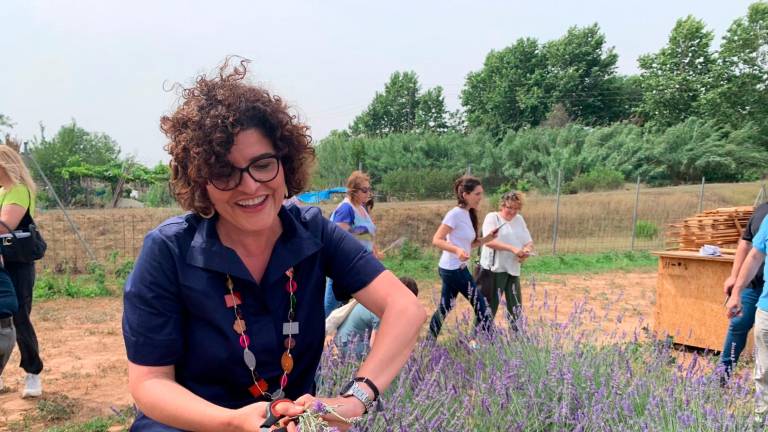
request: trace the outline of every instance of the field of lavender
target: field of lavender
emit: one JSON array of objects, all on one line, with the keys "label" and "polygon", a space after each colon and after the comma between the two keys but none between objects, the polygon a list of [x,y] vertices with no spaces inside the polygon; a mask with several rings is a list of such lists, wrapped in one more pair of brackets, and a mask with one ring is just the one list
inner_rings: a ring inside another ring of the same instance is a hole
[{"label": "field of lavender", "polygon": [[[630,334],[617,329],[621,317],[602,311],[598,314],[585,303],[576,304],[568,317],[562,320],[551,319],[554,306],[545,298],[533,300],[516,333],[502,327],[492,336],[475,335],[466,325],[455,325],[436,342],[427,340],[421,342],[406,367],[382,398],[383,410],[366,418],[355,430],[366,431],[734,431],[763,430],[752,423],[752,375],[746,371],[736,375],[725,386],[721,386],[721,373],[715,369],[716,357],[703,353],[682,352],[666,339],[651,335],[644,324]],[[357,367],[356,362],[329,355],[323,358],[320,395],[338,388]],[[458,322],[471,323],[470,316]]]}]

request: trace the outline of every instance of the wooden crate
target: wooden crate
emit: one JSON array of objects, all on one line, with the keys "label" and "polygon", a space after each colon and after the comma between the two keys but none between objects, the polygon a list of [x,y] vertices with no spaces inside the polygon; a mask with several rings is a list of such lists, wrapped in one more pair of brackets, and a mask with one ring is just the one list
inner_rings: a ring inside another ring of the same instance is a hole
[{"label": "wooden crate", "polygon": [[[722,349],[728,326],[724,305],[725,297],[722,290],[723,283],[730,274],[733,261],[733,256],[712,257],[702,256],[696,252],[684,251],[664,251],[653,253],[659,256],[659,262],[656,297],[654,312],[654,327],[659,336],[671,335],[676,343],[717,351]],[[750,333],[747,346],[742,355],[748,357],[752,355],[753,349],[752,334]]]}]

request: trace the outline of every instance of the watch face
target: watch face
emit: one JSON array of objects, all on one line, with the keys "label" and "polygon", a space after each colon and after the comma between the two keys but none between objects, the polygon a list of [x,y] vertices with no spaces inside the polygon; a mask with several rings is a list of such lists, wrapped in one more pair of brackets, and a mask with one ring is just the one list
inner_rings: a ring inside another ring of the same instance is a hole
[{"label": "watch face", "polygon": [[354,380],[351,380],[345,384],[341,390],[341,393],[342,395],[348,393],[351,388],[355,382]]}]

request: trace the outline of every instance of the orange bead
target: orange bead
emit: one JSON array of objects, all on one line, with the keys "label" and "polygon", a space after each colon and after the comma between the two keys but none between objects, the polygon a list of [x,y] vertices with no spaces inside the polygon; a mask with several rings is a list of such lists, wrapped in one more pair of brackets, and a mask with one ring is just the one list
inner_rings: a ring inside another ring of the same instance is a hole
[{"label": "orange bead", "polygon": [[288,351],[284,352],[281,358],[281,366],[283,370],[285,373],[289,373],[292,371],[294,364],[292,357],[292,356]]},{"label": "orange bead", "polygon": [[245,321],[238,319],[236,319],[233,326],[234,330],[237,334],[242,334],[246,331],[246,326]]}]

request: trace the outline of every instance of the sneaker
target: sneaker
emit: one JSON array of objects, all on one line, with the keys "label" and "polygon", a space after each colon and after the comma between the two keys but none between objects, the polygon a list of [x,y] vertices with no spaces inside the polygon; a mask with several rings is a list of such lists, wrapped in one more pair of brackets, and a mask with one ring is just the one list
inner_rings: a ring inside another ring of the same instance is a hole
[{"label": "sneaker", "polygon": [[39,374],[35,374],[27,373],[25,380],[25,387],[22,393],[22,398],[40,397],[42,394],[42,386]]}]

